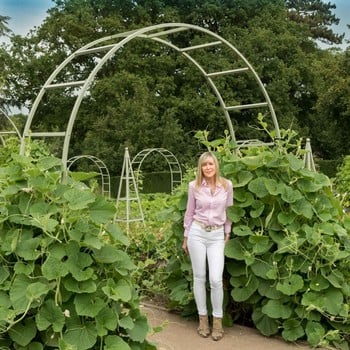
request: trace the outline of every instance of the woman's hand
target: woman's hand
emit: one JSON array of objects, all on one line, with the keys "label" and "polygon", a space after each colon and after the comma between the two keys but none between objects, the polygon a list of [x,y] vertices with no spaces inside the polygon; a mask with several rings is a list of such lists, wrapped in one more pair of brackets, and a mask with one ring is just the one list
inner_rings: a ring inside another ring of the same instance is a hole
[{"label": "woman's hand", "polygon": [[224,238],[225,245],[230,239],[230,234],[225,234],[225,240]]},{"label": "woman's hand", "polygon": [[182,248],[185,254],[188,255],[189,255],[187,244],[187,242],[188,238],[186,237],[184,237],[184,242],[183,240]]}]

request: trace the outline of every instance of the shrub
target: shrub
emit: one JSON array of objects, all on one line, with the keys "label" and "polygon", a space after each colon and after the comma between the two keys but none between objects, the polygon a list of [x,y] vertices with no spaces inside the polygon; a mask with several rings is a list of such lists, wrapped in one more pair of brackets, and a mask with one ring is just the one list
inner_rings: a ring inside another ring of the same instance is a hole
[{"label": "shrub", "polygon": [[115,212],[115,205],[102,197],[94,194],[84,185],[69,178],[66,183],[61,183],[61,161],[51,156],[40,155],[35,159],[9,152],[3,152],[7,156],[6,164],[0,167],[0,301],[0,348],[38,350],[49,348],[68,350],[102,349],[107,350],[156,349],[145,340],[149,327],[146,317],[139,310],[139,299],[130,278],[131,272],[135,269],[135,265],[125,251],[128,241],[120,229],[111,222]]},{"label": "shrub", "polygon": [[336,190],[340,196],[343,204],[345,208],[350,208],[350,156],[345,156],[341,165],[338,169],[336,174],[335,181]]}]

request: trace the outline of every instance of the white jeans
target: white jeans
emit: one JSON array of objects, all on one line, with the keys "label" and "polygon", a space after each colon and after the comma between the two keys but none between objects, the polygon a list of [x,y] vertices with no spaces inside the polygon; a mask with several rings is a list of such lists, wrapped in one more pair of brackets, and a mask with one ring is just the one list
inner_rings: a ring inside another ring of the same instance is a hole
[{"label": "white jeans", "polygon": [[224,264],[224,249],[225,245],[224,240],[224,232],[223,227],[213,231],[207,232],[199,225],[195,222],[193,222],[189,231],[187,245],[191,261],[193,273],[193,290],[198,313],[200,315],[207,315],[206,288],[206,262],[208,261],[210,291],[210,295],[213,312],[212,313],[214,317],[223,318],[223,281],[222,283]]}]

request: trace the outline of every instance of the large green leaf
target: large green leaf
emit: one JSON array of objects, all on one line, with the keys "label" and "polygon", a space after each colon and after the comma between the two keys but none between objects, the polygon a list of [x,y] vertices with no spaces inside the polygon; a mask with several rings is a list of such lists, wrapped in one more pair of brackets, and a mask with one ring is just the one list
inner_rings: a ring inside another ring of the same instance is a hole
[{"label": "large green leaf", "polygon": [[40,238],[22,238],[20,242],[18,243],[17,247],[16,252],[18,255],[26,260],[35,260],[41,255],[40,246],[41,241]]},{"label": "large green leaf", "polygon": [[106,350],[132,350],[132,349],[128,344],[128,343],[124,341],[121,337],[114,335],[110,335],[105,338],[105,345],[103,349]]},{"label": "large green leaf", "polygon": [[111,299],[116,301],[120,301],[127,302],[131,299],[132,295],[132,292],[130,284],[125,280],[123,279],[119,279],[118,281],[114,281],[110,279],[109,279],[106,286],[102,288],[103,292]]},{"label": "large green leaf", "polygon": [[13,311],[11,307],[11,303],[9,295],[3,291],[0,291],[0,301],[1,299],[0,308],[0,327],[2,326],[1,322],[9,322],[7,321],[13,319],[15,315],[14,316]]},{"label": "large green leaf", "polygon": [[16,343],[21,346],[27,346],[31,341],[36,336],[37,330],[35,322],[31,319],[30,318],[26,318],[23,322],[15,324],[14,326],[9,329],[8,333],[11,339]]},{"label": "large green leaf", "polygon": [[68,291],[80,294],[83,293],[92,293],[96,291],[97,290],[97,286],[93,279],[86,280],[82,281],[78,281],[72,277],[68,277],[63,279],[63,284],[64,286]]},{"label": "large green leaf", "polygon": [[32,283],[31,279],[24,275],[17,275],[14,280],[9,292],[11,302],[12,302],[13,307],[17,314],[22,313],[25,311],[29,303],[28,299],[26,297],[26,291],[28,286]]},{"label": "large green leaf", "polygon": [[284,303],[279,299],[280,300],[275,299],[277,300],[268,300],[268,302],[263,306],[261,311],[265,314],[271,318],[277,319],[281,318],[282,319],[287,319],[291,316],[293,312],[293,308],[291,305]]},{"label": "large green leaf", "polygon": [[257,328],[263,335],[267,336],[271,336],[278,333],[279,325],[278,321],[275,319],[269,317],[261,311],[261,308],[255,308],[252,314],[252,318],[254,323]]},{"label": "large green leaf", "polygon": [[282,212],[282,211],[277,215],[278,221],[279,223],[285,226],[292,223],[295,219],[297,216],[297,214],[293,212]]},{"label": "large green leaf", "polygon": [[248,247],[250,248],[245,247],[245,241],[241,238],[243,237],[235,237],[227,242],[225,246],[225,254],[228,258],[232,258],[238,260],[253,260],[249,263],[251,264],[254,262],[254,258],[251,252],[250,251],[251,247]]},{"label": "large green leaf", "polygon": [[127,236],[125,235],[120,227],[114,223],[108,223],[106,226],[107,232],[110,238],[115,242],[119,242],[124,245],[126,246],[129,245],[129,240]]},{"label": "large green leaf", "polygon": [[294,190],[294,189],[286,185],[285,185],[281,195],[281,198],[287,203],[294,203],[297,201],[302,199],[303,197],[299,190]]},{"label": "large green leaf", "polygon": [[[266,274],[272,267],[270,263],[264,259],[258,259],[260,260],[255,260],[254,262],[250,267],[252,271],[255,275],[264,279],[266,279]],[[245,266],[245,271],[247,270]]]},{"label": "large green leaf", "polygon": [[69,207],[73,210],[77,210],[87,208],[89,204],[94,202],[96,198],[96,196],[91,192],[85,189],[85,190],[81,189],[81,190],[75,188],[69,190],[65,192],[63,196],[68,202]]},{"label": "large green leaf", "polygon": [[230,282],[233,287],[231,294],[234,300],[238,302],[242,302],[248,300],[254,293],[257,289],[259,285],[259,280],[254,275],[250,275],[250,276],[231,277]]},{"label": "large green leaf", "polygon": [[[235,205],[237,205],[241,208],[250,207],[255,200],[253,195],[249,192],[242,192],[242,190],[240,195],[239,193],[239,189],[237,190],[235,189],[234,197],[235,201]],[[237,193],[238,192],[238,195]]]},{"label": "large green leaf", "polygon": [[238,226],[234,226],[232,230],[233,233],[238,236],[248,236],[253,235],[253,233],[251,229],[248,226],[244,225],[240,225]]},{"label": "large green leaf", "polygon": [[316,291],[320,291],[328,288],[329,287],[329,283],[327,280],[327,279],[320,275],[319,275],[312,277],[309,285],[312,290]]},{"label": "large green leaf", "polygon": [[294,212],[308,219],[311,219],[314,213],[313,207],[311,203],[306,199],[304,198],[302,198],[291,204],[291,207]]},{"label": "large green leaf", "polygon": [[309,321],[308,320],[305,331],[307,336],[307,339],[310,345],[315,347],[319,345],[325,334],[325,330],[322,325],[319,322]]},{"label": "large green leaf", "polygon": [[93,264],[93,260],[88,252],[81,252],[80,247],[78,243],[73,241],[70,241],[66,249],[67,254],[68,258],[66,262],[66,265],[69,271],[76,280],[80,281],[89,280],[94,274],[94,269],[89,267]]},{"label": "large green leaf", "polygon": [[7,280],[10,275],[9,271],[7,266],[0,266],[0,284],[2,284]]},{"label": "large green leaf", "polygon": [[125,253],[116,247],[111,245],[106,245],[99,249],[95,249],[94,252],[94,258],[98,263],[109,264],[114,263],[120,260],[125,257],[126,259]]},{"label": "large green leaf", "polygon": [[126,315],[126,316],[120,318],[119,322],[119,326],[125,329],[132,329],[134,326],[134,322],[131,316],[130,315]]},{"label": "large green leaf", "polygon": [[33,271],[35,266],[35,262],[33,261],[21,262],[23,261],[18,261],[15,263],[14,270],[16,274],[23,274],[29,276]]},{"label": "large green leaf", "polygon": [[273,179],[266,178],[265,181],[265,185],[270,195],[275,196],[276,196],[282,193],[284,188],[283,183],[280,183]]},{"label": "large green leaf", "polygon": [[37,167],[42,171],[48,170],[53,168],[58,171],[58,175],[59,177],[60,173],[59,171],[62,165],[62,161],[61,159],[50,156],[45,157],[41,158],[40,158],[37,163]]},{"label": "large green leaf", "polygon": [[304,162],[300,159],[298,158],[294,155],[290,153],[289,152],[286,156],[289,162],[289,164],[292,170],[297,171],[303,168],[304,168]]},{"label": "large green leaf", "polygon": [[76,311],[79,316],[96,317],[96,316],[106,305],[106,301],[102,299],[102,295],[101,297],[96,293],[85,293],[81,294],[76,294],[74,298],[74,302]]},{"label": "large green leaf", "polygon": [[99,336],[101,337],[107,335],[108,331],[113,331],[117,328],[118,322],[118,320],[117,311],[110,306],[108,304],[106,307],[101,310],[98,314],[95,319],[96,321],[96,328]]},{"label": "large green leaf", "polygon": [[282,292],[283,294],[288,295],[293,295],[298,291],[302,289],[304,285],[304,281],[302,277],[301,276],[296,274],[293,274],[279,281],[276,286],[276,289]]},{"label": "large green leaf", "polygon": [[246,156],[242,158],[241,157],[241,162],[247,166],[250,170],[254,170],[260,167],[265,163],[264,160],[264,154],[257,154],[259,155],[250,156]]},{"label": "large green leaf", "polygon": [[143,342],[146,338],[147,334],[149,330],[149,327],[146,316],[138,316],[134,322],[134,327],[130,329],[126,329],[127,334],[128,334],[133,341],[139,342]]},{"label": "large green leaf", "polygon": [[31,302],[35,301],[39,299],[43,296],[47,294],[50,290],[49,284],[47,282],[46,284],[39,282],[34,282],[27,286],[26,293],[26,298]]},{"label": "large green leaf", "polygon": [[333,287],[316,292],[312,291],[304,293],[301,301],[302,305],[306,306],[310,310],[316,310],[322,313],[326,312],[332,315],[337,315],[341,312],[344,299],[343,295],[341,291]]},{"label": "large green leaf", "polygon": [[107,264],[114,263],[115,268],[120,274],[125,275],[127,274],[136,267],[129,255],[125,252],[121,250],[116,247],[109,245],[110,246],[105,246],[98,250],[94,250],[94,254],[93,255],[95,259],[98,263],[102,263]]},{"label": "large green leaf", "polygon": [[234,206],[229,207],[227,210],[227,216],[231,219],[233,223],[237,223],[240,222],[241,218],[243,218],[245,215],[245,211],[244,209],[234,205]]},{"label": "large green leaf", "polygon": [[244,187],[246,185],[250,182],[253,177],[252,173],[248,171],[240,170],[233,178],[232,176],[232,181],[234,188]]},{"label": "large green leaf", "polygon": [[266,197],[269,193],[265,185],[265,178],[261,177],[258,177],[249,182],[248,189],[253,193],[259,198],[261,198]]},{"label": "large green leaf", "polygon": [[61,332],[65,324],[65,318],[62,310],[55,304],[53,300],[50,299],[43,304],[39,309],[35,317],[35,319],[38,330],[42,331],[47,329],[51,325],[54,332]]},{"label": "large green leaf", "polygon": [[263,202],[259,200],[257,200],[252,203],[252,204],[250,212],[249,212],[251,217],[253,218],[257,218],[261,216],[264,210],[265,206]]},{"label": "large green leaf", "polygon": [[102,197],[97,197],[97,199],[89,205],[90,212],[90,216],[91,220],[98,224],[104,224],[109,222],[114,219],[113,218],[115,214],[116,208],[115,210],[115,206],[112,202],[108,202]]},{"label": "large green leaf", "polygon": [[299,178],[297,182],[297,187],[303,192],[316,192],[320,190],[324,185],[322,183],[318,183],[314,180],[316,179],[303,178]]},{"label": "large green leaf", "polygon": [[94,324],[87,322],[83,324],[72,324],[66,331],[63,335],[63,340],[67,343],[76,346],[76,350],[85,350],[92,349],[96,342],[97,338],[97,332]]},{"label": "large green leaf", "polygon": [[267,280],[260,280],[259,282],[258,291],[260,295],[266,297],[270,299],[280,299],[284,296],[283,295],[281,292],[277,291],[275,287],[274,282]]},{"label": "large green leaf", "polygon": [[265,253],[269,251],[272,245],[274,244],[268,236],[260,235],[254,235],[249,237],[249,241],[252,245],[253,249],[253,253],[256,255],[260,255]]},{"label": "large green leaf", "polygon": [[51,280],[66,276],[68,273],[68,269],[66,263],[57,258],[53,256],[49,256],[46,260],[42,265],[42,272],[43,276],[49,280]]},{"label": "large green leaf", "polygon": [[344,274],[340,271],[338,270],[325,268],[321,268],[321,272],[323,277],[327,279],[333,286],[339,289],[341,289],[344,284],[345,278]]},{"label": "large green leaf", "polygon": [[285,340],[292,342],[293,342],[303,337],[305,333],[304,329],[301,324],[299,320],[290,319],[285,321],[284,320],[282,327],[283,327],[282,336]]}]

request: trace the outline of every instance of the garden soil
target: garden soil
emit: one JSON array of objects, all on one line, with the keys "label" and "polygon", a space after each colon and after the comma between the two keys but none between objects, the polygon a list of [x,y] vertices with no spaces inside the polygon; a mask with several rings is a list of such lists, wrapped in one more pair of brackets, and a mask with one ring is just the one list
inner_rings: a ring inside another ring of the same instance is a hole
[{"label": "garden soil", "polygon": [[282,338],[276,337],[264,337],[255,329],[237,325],[224,328],[225,333],[223,339],[219,341],[213,341],[210,337],[206,338],[201,338],[196,332],[197,322],[193,320],[189,320],[184,318],[179,314],[168,312],[164,307],[148,302],[141,305],[143,311],[147,316],[149,322],[152,327],[161,327],[162,330],[158,332],[151,332],[148,336],[148,340],[156,345],[158,350],[308,350],[313,349],[304,343],[286,343]]}]

